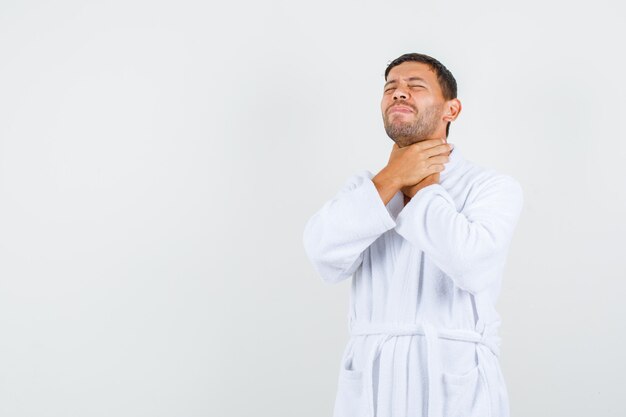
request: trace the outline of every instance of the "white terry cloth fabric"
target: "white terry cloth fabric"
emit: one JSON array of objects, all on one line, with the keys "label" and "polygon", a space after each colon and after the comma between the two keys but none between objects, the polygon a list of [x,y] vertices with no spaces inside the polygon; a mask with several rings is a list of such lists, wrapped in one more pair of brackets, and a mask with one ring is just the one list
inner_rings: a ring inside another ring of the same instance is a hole
[{"label": "white terry cloth fabric", "polygon": [[306,253],[324,283],[338,283],[352,276],[348,319],[351,335],[341,359],[333,417],[509,417],[509,402],[506,385],[498,362],[500,343],[498,332],[501,320],[494,307],[500,292],[503,270],[511,240],[523,206],[523,190],[513,177],[477,165],[464,159],[456,143],[438,183],[422,188],[405,206],[401,190],[385,206],[372,181],[373,174],[365,169],[351,177],[340,191],[308,220],[304,230],[303,241]]}]

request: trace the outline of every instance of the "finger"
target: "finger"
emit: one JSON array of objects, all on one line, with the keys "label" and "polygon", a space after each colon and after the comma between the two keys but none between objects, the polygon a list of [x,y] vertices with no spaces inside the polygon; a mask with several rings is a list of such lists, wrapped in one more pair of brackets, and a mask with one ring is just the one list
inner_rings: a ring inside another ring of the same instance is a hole
[{"label": "finger", "polygon": [[449,162],[450,158],[449,156],[445,155],[437,155],[427,159],[429,165],[436,164],[444,164]]},{"label": "finger", "polygon": [[414,145],[418,146],[421,150],[424,150],[441,145],[445,143],[445,139],[441,139],[437,138],[439,139],[430,139],[417,142]]},{"label": "finger", "polygon": [[450,145],[448,144],[442,144],[426,149],[423,153],[426,157],[430,157],[441,154],[445,154],[446,153],[452,149]]}]

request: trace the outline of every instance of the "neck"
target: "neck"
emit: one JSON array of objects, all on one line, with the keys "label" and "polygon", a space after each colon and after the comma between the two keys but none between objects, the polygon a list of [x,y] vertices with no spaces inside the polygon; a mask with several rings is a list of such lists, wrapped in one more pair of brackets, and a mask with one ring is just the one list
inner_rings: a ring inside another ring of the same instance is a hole
[{"label": "neck", "polygon": [[447,143],[447,137],[443,134],[434,134],[427,137],[419,137],[419,138],[403,136],[397,137],[393,139],[400,148],[407,146],[413,145],[413,144],[427,140],[438,139],[444,139],[445,143]]}]

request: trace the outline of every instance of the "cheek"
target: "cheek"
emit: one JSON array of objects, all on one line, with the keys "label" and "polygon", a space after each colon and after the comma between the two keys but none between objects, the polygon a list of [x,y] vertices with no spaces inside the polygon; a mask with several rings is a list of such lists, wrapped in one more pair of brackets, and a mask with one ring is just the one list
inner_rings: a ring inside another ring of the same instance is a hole
[{"label": "cheek", "polygon": [[388,96],[384,96],[381,101],[381,108],[383,111],[387,109],[392,103],[393,100]]}]

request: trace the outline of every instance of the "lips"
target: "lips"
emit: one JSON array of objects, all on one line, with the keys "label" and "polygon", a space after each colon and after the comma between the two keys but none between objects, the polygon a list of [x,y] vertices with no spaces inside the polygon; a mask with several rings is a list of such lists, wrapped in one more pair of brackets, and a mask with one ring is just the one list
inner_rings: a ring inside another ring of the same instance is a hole
[{"label": "lips", "polygon": [[390,113],[395,112],[409,113],[413,113],[413,109],[409,107],[401,105],[394,105],[390,107],[388,112]]}]

